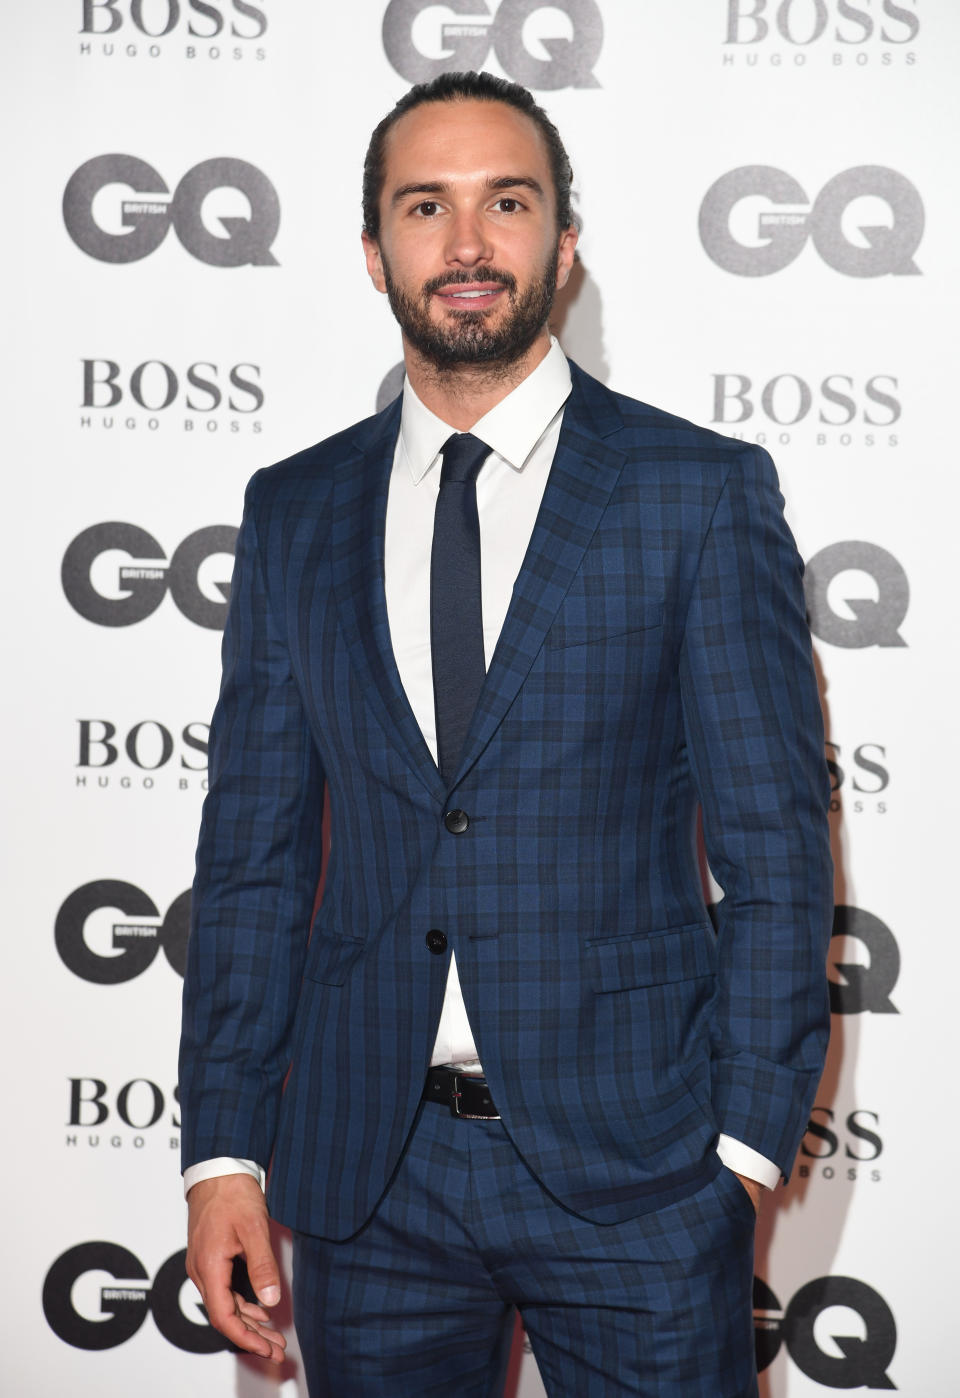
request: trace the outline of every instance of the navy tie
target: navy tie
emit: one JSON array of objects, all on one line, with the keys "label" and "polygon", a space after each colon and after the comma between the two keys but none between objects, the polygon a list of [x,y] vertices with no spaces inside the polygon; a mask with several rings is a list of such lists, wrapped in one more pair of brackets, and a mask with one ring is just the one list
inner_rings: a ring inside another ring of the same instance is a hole
[{"label": "navy tie", "polygon": [[482,621],[480,535],[476,496],[476,477],[491,448],[470,434],[453,434],[442,447],[443,463],[435,515],[431,562],[431,642],[439,770],[449,786],[452,781],[486,673]]}]

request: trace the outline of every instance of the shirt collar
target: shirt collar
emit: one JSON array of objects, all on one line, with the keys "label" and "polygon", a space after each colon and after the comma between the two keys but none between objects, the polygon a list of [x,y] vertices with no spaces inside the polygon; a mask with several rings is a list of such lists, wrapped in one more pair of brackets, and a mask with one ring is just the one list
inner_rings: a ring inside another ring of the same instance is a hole
[{"label": "shirt collar", "polygon": [[[546,356],[528,376],[469,430],[516,470],[521,470],[536,445],[565,402],[571,391],[571,378],[568,362],[556,338],[551,336],[550,348]],[[438,459],[442,445],[455,430],[425,406],[405,378],[403,393],[400,434],[402,451],[414,483],[418,484]]]}]

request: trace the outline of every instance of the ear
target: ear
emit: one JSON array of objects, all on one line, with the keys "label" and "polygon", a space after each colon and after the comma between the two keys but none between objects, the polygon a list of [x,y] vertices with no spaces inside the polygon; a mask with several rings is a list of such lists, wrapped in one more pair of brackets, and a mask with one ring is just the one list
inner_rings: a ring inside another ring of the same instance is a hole
[{"label": "ear", "polygon": [[579,237],[578,230],[572,225],[561,233],[558,243],[556,286],[557,290],[562,289],[566,284],[574,264],[575,252]]},{"label": "ear", "polygon": [[379,243],[365,231],[361,231],[361,238],[367,270],[373,284],[379,292],[386,293],[386,284],[383,272],[383,267]]}]

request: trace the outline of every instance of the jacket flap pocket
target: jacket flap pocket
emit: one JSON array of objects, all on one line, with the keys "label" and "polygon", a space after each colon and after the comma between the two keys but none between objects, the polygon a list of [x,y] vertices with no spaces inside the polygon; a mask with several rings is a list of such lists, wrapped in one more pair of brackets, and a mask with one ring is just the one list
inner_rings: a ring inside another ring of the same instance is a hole
[{"label": "jacket flap pocket", "polygon": [[319,936],[315,934],[308,950],[304,974],[307,979],[330,985],[343,985],[348,973],[363,952],[365,943],[359,939],[325,936]]},{"label": "jacket flap pocket", "polygon": [[693,924],[656,934],[624,937],[588,942],[587,957],[595,991],[602,992],[657,985],[715,975],[717,961],[716,936],[711,927],[700,924]]}]

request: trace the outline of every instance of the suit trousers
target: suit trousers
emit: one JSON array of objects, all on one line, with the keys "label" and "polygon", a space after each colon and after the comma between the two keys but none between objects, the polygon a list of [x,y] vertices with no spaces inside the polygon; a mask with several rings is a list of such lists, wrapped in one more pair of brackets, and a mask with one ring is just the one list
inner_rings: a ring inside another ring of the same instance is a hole
[{"label": "suit trousers", "polygon": [[697,1193],[657,1211],[614,1225],[595,1225],[561,1206],[529,1171],[498,1120],[460,1120],[439,1104],[423,1104],[400,1164],[372,1218],[349,1240],[337,1243],[294,1232],[294,1314],[311,1398],[501,1398],[516,1315],[519,1309],[549,1398],[757,1398],[752,1313],[754,1207],[745,1189],[726,1166]]}]

